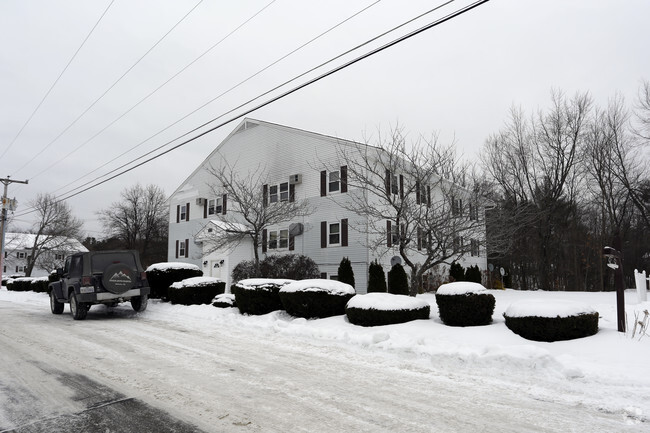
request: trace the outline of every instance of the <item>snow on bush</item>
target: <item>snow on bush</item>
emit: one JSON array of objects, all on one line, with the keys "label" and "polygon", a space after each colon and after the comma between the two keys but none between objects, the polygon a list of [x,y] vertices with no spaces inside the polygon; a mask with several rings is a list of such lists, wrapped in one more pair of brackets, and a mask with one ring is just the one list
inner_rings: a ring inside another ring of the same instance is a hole
[{"label": "snow on bush", "polygon": [[529,340],[549,342],[581,338],[593,335],[598,332],[598,326],[599,314],[590,306],[571,301],[561,300],[533,300],[521,300],[510,305],[503,315],[506,321],[506,326],[515,333]]},{"label": "snow on bush", "polygon": [[492,322],[492,315],[496,304],[494,296],[487,291],[487,289],[480,284],[472,282],[454,282],[441,285],[436,292],[436,302],[438,306],[439,315],[444,324],[450,326],[475,326],[486,325]]},{"label": "snow on bush", "polygon": [[363,295],[356,295],[348,302],[345,308],[345,312],[350,322],[356,325],[365,326],[376,326],[402,323],[419,319],[428,319],[430,312],[430,304],[424,301],[410,296],[376,292]]},{"label": "snow on bush", "polygon": [[279,292],[280,299],[285,310],[292,316],[306,318],[323,318],[345,314],[345,307],[347,303],[356,293],[354,288],[350,285],[339,281],[320,279],[310,279],[308,280],[294,281],[282,287]]},{"label": "snow on bush", "polygon": [[163,262],[151,265],[146,270],[147,280],[151,290],[150,298],[156,298],[167,299],[169,287],[174,283],[193,277],[199,277],[204,274],[199,267],[193,264],[181,262]]},{"label": "snow on bush", "polygon": [[200,287],[212,285],[223,281],[218,278],[212,277],[192,277],[178,282],[173,283],[170,287],[172,289],[180,289],[190,287]]},{"label": "snow on bush", "polygon": [[263,315],[278,310],[282,310],[283,306],[279,294],[280,289],[295,280],[283,279],[252,278],[239,281],[230,288],[235,297],[237,306],[242,314]]},{"label": "snow on bush", "polygon": [[45,293],[47,291],[49,283],[49,277],[45,276],[43,277],[37,277],[32,279],[31,284],[31,290],[35,292]]},{"label": "snow on bush", "polygon": [[193,264],[182,262],[163,262],[159,263],[156,263],[149,266],[146,270],[146,272],[155,271],[153,270],[162,271],[173,270],[177,269],[200,270],[198,266]]},{"label": "snow on bush", "polygon": [[212,301],[212,306],[220,308],[225,308],[236,307],[235,295],[230,293],[223,293],[225,294],[220,294],[215,297]]}]

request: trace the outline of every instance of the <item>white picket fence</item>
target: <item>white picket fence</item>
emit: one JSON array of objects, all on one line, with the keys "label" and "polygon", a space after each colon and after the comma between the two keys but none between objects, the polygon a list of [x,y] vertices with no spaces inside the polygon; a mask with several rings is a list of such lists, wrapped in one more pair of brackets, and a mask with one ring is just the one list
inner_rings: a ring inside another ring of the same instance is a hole
[{"label": "white picket fence", "polygon": [[646,270],[640,272],[635,269],[634,272],[635,279],[638,298],[639,303],[647,301],[647,288],[649,279],[646,274]]}]

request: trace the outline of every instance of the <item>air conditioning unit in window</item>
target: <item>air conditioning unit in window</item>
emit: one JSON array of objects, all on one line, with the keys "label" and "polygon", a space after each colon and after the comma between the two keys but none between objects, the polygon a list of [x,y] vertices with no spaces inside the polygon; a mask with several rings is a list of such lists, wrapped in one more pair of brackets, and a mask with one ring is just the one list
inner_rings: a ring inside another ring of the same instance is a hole
[{"label": "air conditioning unit in window", "polygon": [[291,175],[289,181],[290,184],[301,184],[302,180],[302,175],[300,174],[293,174],[295,175]]},{"label": "air conditioning unit in window", "polygon": [[203,206],[205,204],[206,200],[205,198],[197,198],[196,201],[196,205],[201,206]]}]

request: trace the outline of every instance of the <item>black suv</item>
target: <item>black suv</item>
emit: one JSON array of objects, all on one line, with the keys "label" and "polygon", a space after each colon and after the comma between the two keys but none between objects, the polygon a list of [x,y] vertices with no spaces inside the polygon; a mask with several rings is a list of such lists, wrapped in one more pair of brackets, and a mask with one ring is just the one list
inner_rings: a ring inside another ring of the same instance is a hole
[{"label": "black suv", "polygon": [[66,259],[64,268],[55,270],[61,280],[49,284],[51,310],[53,314],[61,314],[64,309],[64,304],[69,302],[72,315],[75,320],[84,320],[91,305],[100,304],[115,305],[120,302],[130,301],[134,310],[140,312],[146,309],[150,290],[146,278],[146,274],[140,262],[138,252],[133,250],[121,250],[119,251],[97,251],[73,254]]}]

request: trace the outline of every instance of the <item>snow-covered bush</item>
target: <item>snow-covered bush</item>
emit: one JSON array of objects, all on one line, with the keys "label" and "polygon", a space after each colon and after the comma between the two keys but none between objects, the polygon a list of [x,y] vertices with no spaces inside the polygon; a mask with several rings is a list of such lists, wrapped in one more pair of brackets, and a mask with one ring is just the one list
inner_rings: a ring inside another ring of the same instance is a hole
[{"label": "snow-covered bush", "polygon": [[598,332],[598,325],[599,313],[592,308],[576,302],[555,300],[526,300],[516,302],[510,305],[504,314],[506,325],[513,332],[529,340],[549,342],[581,338],[593,335]]},{"label": "snow-covered bush", "polygon": [[46,275],[46,277],[41,277],[33,278],[31,282],[30,288],[29,290],[40,293],[46,293],[48,290],[49,279]]},{"label": "snow-covered bush", "polygon": [[350,322],[356,325],[365,326],[377,326],[401,323],[421,319],[429,319],[430,311],[430,305],[426,302],[417,298],[403,295],[396,295],[388,293],[369,293],[364,295],[356,295],[348,302],[345,308],[345,312]]},{"label": "snow-covered bush", "polygon": [[168,290],[168,298],[172,304],[193,305],[210,304],[216,296],[225,292],[225,283],[218,278],[208,277],[194,277],[171,284]]},{"label": "snow-covered bush", "polygon": [[212,301],[212,306],[220,308],[227,308],[236,307],[235,295],[228,293],[224,293],[216,296]]},{"label": "snow-covered bush", "polygon": [[369,293],[374,292],[387,292],[386,277],[382,265],[375,261],[371,262],[369,266],[369,272],[367,292]]},{"label": "snow-covered bush", "polygon": [[7,289],[13,291],[29,291],[33,290],[31,284],[34,278],[30,277],[20,277],[13,279],[13,281],[7,285]]},{"label": "snow-covered bush", "polygon": [[316,263],[310,258],[304,255],[290,254],[278,254],[265,257],[259,264],[259,270],[256,269],[255,262],[251,260],[238,263],[232,271],[232,280],[237,281],[255,278],[278,279],[290,279],[297,280],[315,278],[320,277],[320,272]]},{"label": "snow-covered bush", "polygon": [[392,294],[405,295],[409,295],[409,289],[408,278],[406,273],[402,265],[398,263],[394,265],[388,273],[388,292]]},{"label": "snow-covered bush", "polygon": [[167,299],[169,287],[174,283],[193,277],[201,277],[203,273],[198,266],[191,264],[180,262],[165,262],[153,264],[146,269],[147,280],[151,289],[150,298],[154,298]]},{"label": "snow-covered bush", "polygon": [[494,296],[486,291],[488,290],[480,284],[471,282],[454,282],[441,285],[438,289],[435,296],[439,311],[439,315],[444,324],[450,326],[473,326],[486,325],[492,322],[492,316],[496,302]]},{"label": "snow-covered bush", "polygon": [[285,310],[291,315],[296,317],[311,318],[322,318],[345,314],[345,307],[347,303],[355,294],[355,290],[351,285],[338,281],[322,279],[310,279],[293,282],[282,287],[279,292],[280,299]]},{"label": "snow-covered bush", "polygon": [[279,279],[253,278],[239,281],[231,287],[231,291],[235,296],[236,303],[238,308],[242,314],[261,315],[274,311],[284,309],[280,299],[279,292],[282,287],[294,281],[289,279]]}]

